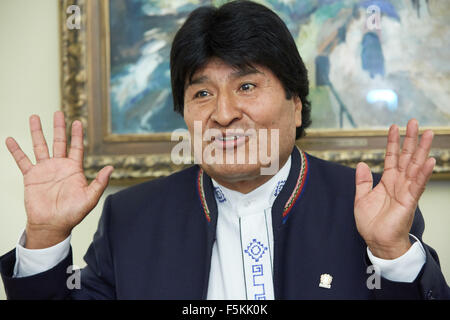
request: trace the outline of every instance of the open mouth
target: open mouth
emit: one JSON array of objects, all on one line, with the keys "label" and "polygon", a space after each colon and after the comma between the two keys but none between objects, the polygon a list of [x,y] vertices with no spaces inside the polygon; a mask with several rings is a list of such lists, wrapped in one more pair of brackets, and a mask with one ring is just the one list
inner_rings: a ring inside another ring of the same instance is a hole
[{"label": "open mouth", "polygon": [[214,136],[213,142],[215,146],[215,147],[225,149],[230,149],[238,147],[242,145],[246,142],[248,138],[246,134],[241,133],[231,134],[226,133],[228,134]]}]

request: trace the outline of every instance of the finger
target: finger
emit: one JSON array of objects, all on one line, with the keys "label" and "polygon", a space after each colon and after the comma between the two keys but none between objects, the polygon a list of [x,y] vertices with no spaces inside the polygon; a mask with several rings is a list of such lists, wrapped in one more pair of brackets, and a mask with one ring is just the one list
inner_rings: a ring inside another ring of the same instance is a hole
[{"label": "finger", "polygon": [[423,134],[420,140],[419,145],[416,150],[407,168],[406,175],[407,179],[411,180],[415,179],[419,171],[424,164],[427,160],[431,147],[434,134],[431,130],[426,130]]},{"label": "finger", "polygon": [[409,164],[411,158],[415,151],[417,146],[418,132],[418,123],[416,119],[412,119],[407,123],[406,135],[404,140],[401,154],[399,158],[398,166],[399,172],[405,172]]},{"label": "finger", "polygon": [[18,144],[13,138],[9,137],[6,140],[6,144],[7,148],[12,155],[15,161],[24,176],[29,171],[33,166],[32,162],[30,160],[22,150]]},{"label": "finger", "polygon": [[57,158],[61,158],[66,156],[66,128],[65,124],[64,113],[60,111],[54,112],[53,125],[54,130],[53,147],[53,157]]},{"label": "finger", "polygon": [[397,126],[396,125],[392,125],[389,130],[388,137],[388,139],[384,164],[384,171],[386,171],[392,169],[396,169],[398,165],[399,152],[400,148],[400,143],[399,130]]},{"label": "finger", "polygon": [[366,195],[372,190],[373,186],[373,181],[372,174],[368,165],[363,162],[359,162],[356,168],[355,181],[356,186],[355,199],[355,203]]},{"label": "finger", "polygon": [[41,122],[39,116],[35,115],[32,115],[29,121],[31,134],[32,138],[33,148],[36,159],[38,163],[44,160],[49,159],[49,152],[47,144],[44,136],[42,130]]},{"label": "finger", "polygon": [[107,166],[100,170],[97,175],[95,179],[90,183],[87,189],[89,198],[90,198],[91,202],[96,204],[103,193],[108,183],[109,179],[110,176],[114,169],[112,166]]},{"label": "finger", "polygon": [[72,123],[72,127],[71,144],[69,152],[69,158],[70,158],[75,161],[79,162],[80,165],[82,165],[83,159],[83,152],[84,148],[83,143],[83,131],[82,124],[81,122],[77,120]]},{"label": "finger", "polygon": [[416,180],[410,185],[409,190],[414,199],[418,202],[420,197],[424,191],[427,183],[432,174],[436,161],[434,158],[428,158],[424,164],[418,172]]}]

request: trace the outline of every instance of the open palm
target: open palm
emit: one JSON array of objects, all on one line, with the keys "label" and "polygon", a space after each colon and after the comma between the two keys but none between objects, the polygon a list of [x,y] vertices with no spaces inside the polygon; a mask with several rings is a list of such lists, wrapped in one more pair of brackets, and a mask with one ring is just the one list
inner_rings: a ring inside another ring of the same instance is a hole
[{"label": "open palm", "polygon": [[30,117],[30,128],[36,162],[34,166],[13,138],[8,138],[5,143],[23,174],[25,194],[25,207],[27,215],[27,238],[32,232],[44,235],[49,239],[41,239],[41,243],[55,239],[59,240],[68,236],[73,228],[82,221],[85,216],[94,208],[107,185],[109,177],[113,170],[111,166],[103,168],[97,175],[95,180],[88,184],[83,172],[83,129],[80,121],[75,121],[72,125],[72,143],[67,157],[66,152],[66,137],[64,116],[62,112],[55,112],[54,119],[53,157],[50,158],[46,141],[43,134],[39,117],[35,115]]},{"label": "open palm", "polygon": [[430,129],[424,132],[418,145],[418,122],[413,119],[408,122],[406,134],[401,153],[400,152],[400,140],[398,127],[394,125],[389,130],[384,169],[381,179],[377,186],[373,189],[373,180],[369,167],[364,163],[359,163],[356,172],[356,189],[354,213],[357,227],[359,232],[371,250],[373,254],[381,258],[392,259],[399,257],[408,250],[410,246],[409,235],[418,201],[425,188],[425,186],[431,175],[435,164],[435,159],[428,156],[433,138],[433,133]]}]

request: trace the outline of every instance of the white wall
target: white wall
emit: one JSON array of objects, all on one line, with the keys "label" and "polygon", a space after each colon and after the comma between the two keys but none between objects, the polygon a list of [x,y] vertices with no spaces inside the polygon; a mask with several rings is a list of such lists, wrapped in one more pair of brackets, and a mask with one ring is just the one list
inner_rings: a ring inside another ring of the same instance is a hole
[{"label": "white wall", "polygon": [[[21,174],[3,143],[8,136],[15,137],[26,153],[32,156],[32,148],[28,130],[28,117],[32,114],[38,114],[42,117],[44,131],[48,140],[52,141],[52,113],[59,109],[60,98],[59,89],[59,61],[57,0],[0,0],[0,7],[0,178],[0,255],[14,248],[18,238],[23,230],[26,221],[23,203],[23,187]],[[420,203],[427,225],[424,240],[438,251],[445,276],[450,281],[450,211],[450,181],[435,181],[430,183]],[[118,191],[120,187],[109,187],[98,205],[73,233],[72,243],[74,251],[74,263],[82,267],[84,263],[82,259],[96,229],[105,196]],[[0,299],[5,299],[3,285],[0,280]]]},{"label": "white wall", "polygon": [[[14,161],[6,148],[4,141],[8,136],[12,136],[18,141],[25,153],[33,158],[31,141],[28,126],[28,117],[33,114],[40,114],[46,139],[52,141],[52,126],[53,112],[60,108],[59,75],[59,40],[57,0],[0,0],[0,178],[0,256],[13,249],[26,223],[26,219],[23,201],[23,183],[21,174]],[[99,204],[73,233],[74,263],[80,266],[84,266],[82,258],[95,232],[105,196],[118,190],[118,187],[109,187],[106,191]],[[0,282],[0,299],[5,299],[2,280]]]}]

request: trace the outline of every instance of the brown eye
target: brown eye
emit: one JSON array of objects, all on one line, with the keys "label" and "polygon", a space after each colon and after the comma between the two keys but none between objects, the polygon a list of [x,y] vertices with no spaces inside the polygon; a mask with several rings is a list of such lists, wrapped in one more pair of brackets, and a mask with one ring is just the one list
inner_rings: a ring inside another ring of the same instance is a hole
[{"label": "brown eye", "polygon": [[194,97],[197,98],[207,97],[209,94],[206,90],[202,90],[198,92],[197,92]]},{"label": "brown eye", "polygon": [[249,91],[253,89],[256,86],[250,83],[246,83],[244,84],[240,87],[241,92],[242,91]]}]

